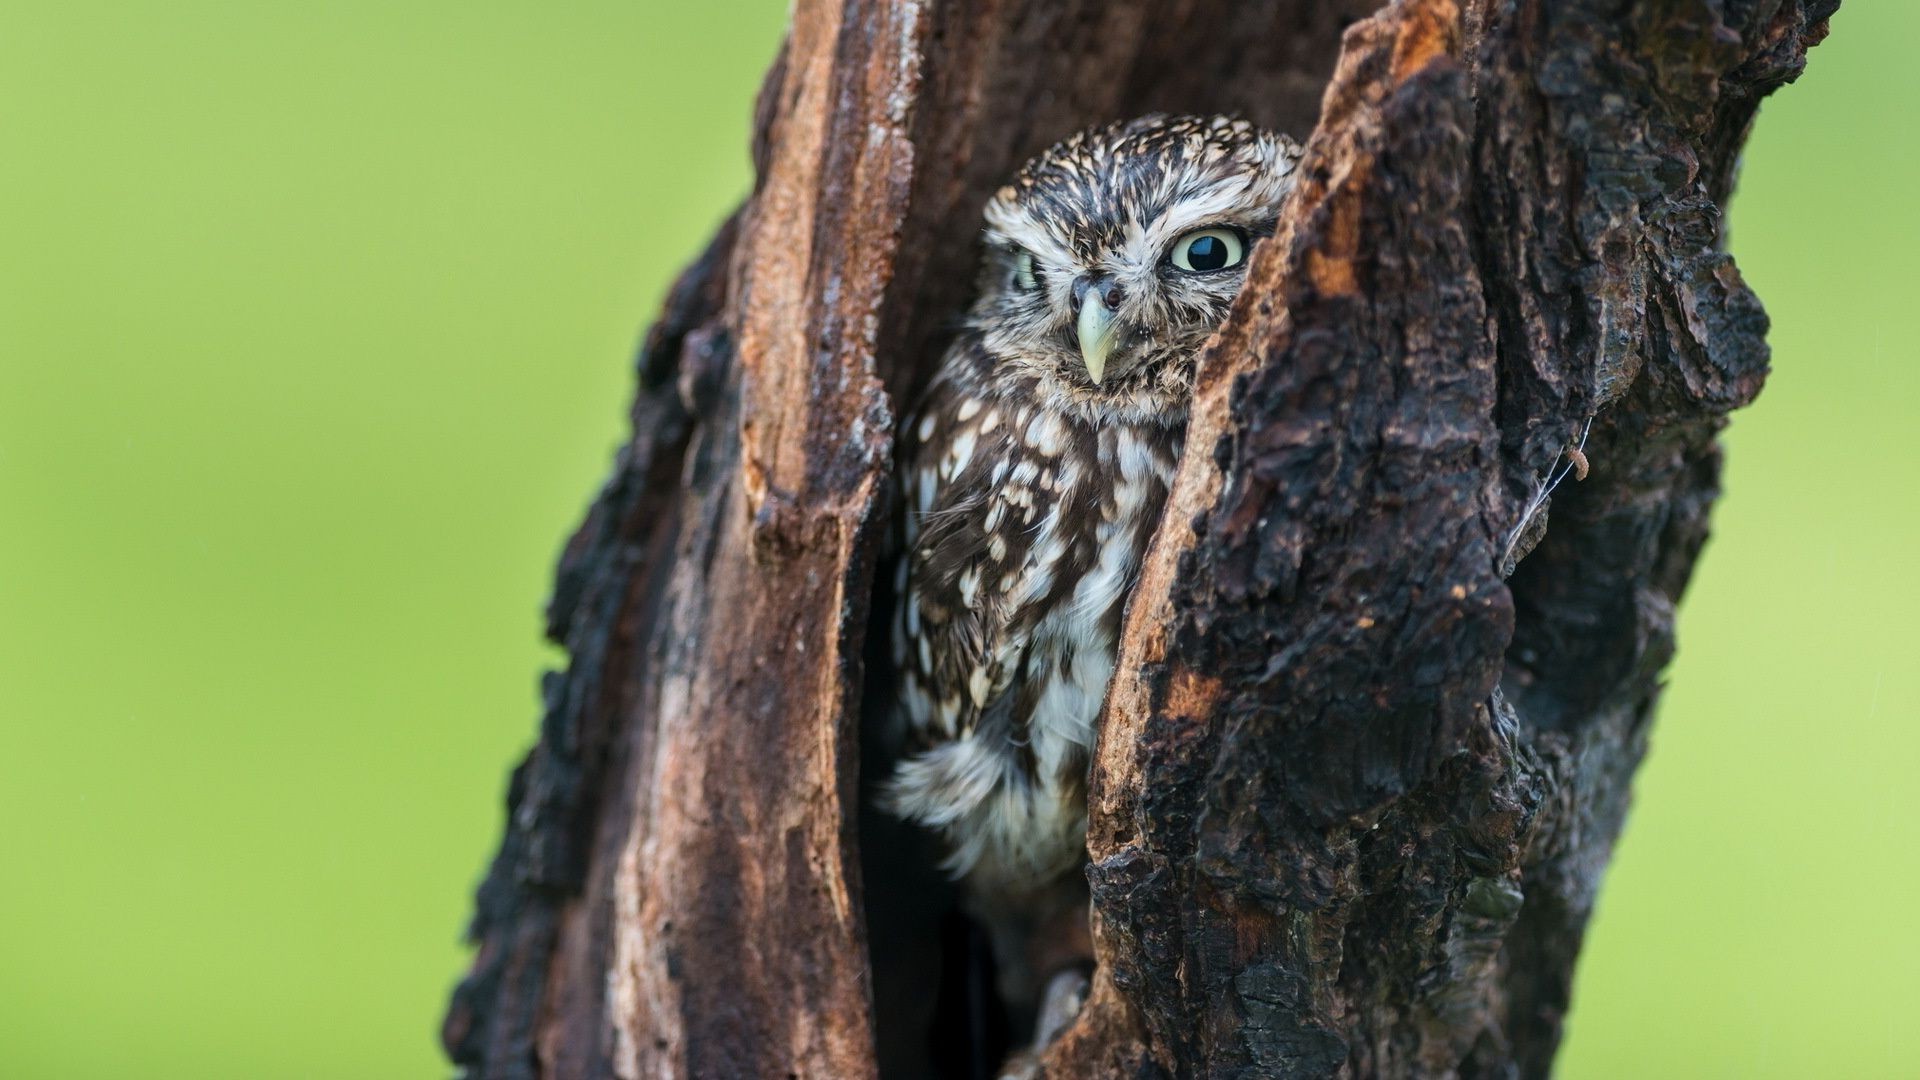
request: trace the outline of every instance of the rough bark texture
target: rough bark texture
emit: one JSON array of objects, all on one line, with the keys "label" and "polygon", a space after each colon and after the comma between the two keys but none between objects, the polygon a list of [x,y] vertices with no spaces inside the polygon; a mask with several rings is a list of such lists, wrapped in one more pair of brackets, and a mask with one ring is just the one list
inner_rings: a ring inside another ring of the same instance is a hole
[{"label": "rough bark texture", "polygon": [[[1150,110],[1235,111],[1311,139],[1301,187],[1203,366],[1186,461],[1133,603],[1092,780],[1091,867],[1099,967],[1090,1004],[1044,1061],[1049,1076],[1542,1076],[1551,1067],[1580,938],[1623,814],[1672,639],[1672,613],[1706,534],[1724,415],[1756,394],[1766,371],[1765,316],[1721,248],[1719,228],[1738,150],[1761,97],[1797,75],[1835,0],[1253,0],[801,0],[756,114],[756,192],[676,287],[642,352],[632,440],[560,564],[548,629],[572,663],[548,681],[540,743],[514,775],[506,839],[478,898],[475,963],[446,1017],[454,1059],[482,1077],[856,1077],[943,1069],[889,1019],[876,1037],[859,845],[858,716],[869,679],[862,664],[896,403],[926,376],[943,322],[965,302],[980,204],[1023,158],[1078,127]],[[937,956],[926,919],[892,918],[911,874],[873,889],[883,1007],[915,995],[905,959]],[[869,831],[868,877],[898,833]]]}]

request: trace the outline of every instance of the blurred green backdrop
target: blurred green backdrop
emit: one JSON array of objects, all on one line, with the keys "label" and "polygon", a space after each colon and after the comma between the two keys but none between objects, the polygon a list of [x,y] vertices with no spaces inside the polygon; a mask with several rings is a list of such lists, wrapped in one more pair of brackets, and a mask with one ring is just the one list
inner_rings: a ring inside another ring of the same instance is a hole
[{"label": "blurred green backdrop", "polygon": [[[0,828],[0,1076],[24,1080],[112,1077],[416,1077],[443,1074],[433,1032],[464,956],[457,936],[499,828],[505,774],[534,732],[539,610],[558,543],[584,508],[622,431],[632,342],[672,273],[745,189],[748,105],[786,13],[783,0],[537,4],[489,0],[331,0],[326,4],[7,0],[0,31]],[[1806,78],[1766,107],[1732,216],[1735,253],[1775,315],[1776,374],[1760,404],[1737,420],[1717,533],[1682,616],[1682,648],[1633,817],[1586,951],[1564,1077],[1895,1077],[1920,1075],[1920,923],[1909,911],[1920,877],[1920,565],[1906,431],[1920,388],[1910,264],[1920,250],[1919,151],[1903,125],[1920,96],[1911,50],[1920,12],[1901,0],[1850,0]]]}]

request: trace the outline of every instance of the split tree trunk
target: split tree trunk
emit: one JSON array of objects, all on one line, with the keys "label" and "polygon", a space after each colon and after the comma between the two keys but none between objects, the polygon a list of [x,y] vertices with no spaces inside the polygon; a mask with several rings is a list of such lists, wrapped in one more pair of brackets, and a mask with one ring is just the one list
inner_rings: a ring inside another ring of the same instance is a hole
[{"label": "split tree trunk", "polygon": [[[1672,641],[1672,614],[1706,534],[1724,416],[1757,393],[1766,371],[1765,316],[1721,247],[1720,224],[1739,149],[1762,96],[1797,76],[1837,3],[1829,0],[1203,0],[802,0],[757,109],[754,196],[677,285],[642,354],[632,439],[558,570],[549,630],[573,658],[549,683],[540,743],[514,776],[506,840],[478,898],[478,956],[446,1019],[449,1052],[479,1077],[868,1077],[879,1070],[870,965],[859,843],[859,711],[887,673],[863,663],[895,418],[934,362],[941,324],[966,303],[980,205],[1023,159],[1076,128],[1152,110],[1239,113],[1310,139],[1301,183],[1275,240],[1260,245],[1236,313],[1203,360],[1187,456],[1131,609],[1092,777],[1091,869],[1099,966],[1089,1005],[1044,1061],[1050,1076],[1545,1076],[1558,1041],[1580,938],[1621,820]],[[936,948],[877,911],[892,968]]]}]

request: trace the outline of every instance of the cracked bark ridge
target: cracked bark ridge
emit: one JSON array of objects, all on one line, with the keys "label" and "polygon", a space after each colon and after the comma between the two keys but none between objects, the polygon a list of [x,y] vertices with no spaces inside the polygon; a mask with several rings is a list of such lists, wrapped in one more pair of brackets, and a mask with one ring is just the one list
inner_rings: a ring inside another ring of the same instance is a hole
[{"label": "cracked bark ridge", "polygon": [[[1460,13],[1449,0],[1402,0],[1350,32],[1283,236],[1260,253],[1240,309],[1203,366],[1196,418],[1170,512],[1136,596],[1095,768],[1091,855],[1102,972],[1082,1024],[1049,1055],[1049,1075],[1342,1076],[1543,1076],[1551,1067],[1581,933],[1619,826],[1672,635],[1672,613],[1705,536],[1724,415],[1756,394],[1766,371],[1765,317],[1718,242],[1729,170],[1761,96],[1797,75],[1833,3],[1477,3]],[[1523,527],[1545,479],[1583,436],[1592,475],[1561,488],[1551,527]]]},{"label": "cracked bark ridge", "polygon": [[[1511,749],[1489,705],[1513,623],[1512,599],[1498,573],[1495,349],[1466,231],[1474,111],[1455,9],[1445,2],[1400,6],[1351,30],[1282,235],[1259,253],[1240,311],[1205,364],[1190,454],[1174,501],[1189,521],[1163,530],[1129,622],[1126,650],[1096,769],[1092,880],[1101,921],[1102,973],[1136,1009],[1152,1059],[1167,1069],[1204,1062],[1210,1075],[1331,1075],[1348,1064],[1361,1075],[1400,1075],[1461,1060],[1477,1033],[1463,1018],[1488,974],[1483,940],[1497,950],[1500,912],[1461,912],[1459,890],[1484,877],[1483,893],[1504,896],[1506,864],[1533,807],[1514,783]],[[1410,972],[1442,975],[1403,986]]]},{"label": "cracked bark ridge", "polygon": [[[1301,188],[1202,368],[1189,450],[1132,608],[1095,766],[1090,844],[1100,970],[1084,1014],[1046,1057],[1049,1076],[1545,1076],[1556,1047],[1579,940],[1623,813],[1672,638],[1672,613],[1706,534],[1724,415],[1756,394],[1766,368],[1765,317],[1720,246],[1719,219],[1758,100],[1799,73],[1833,0],[1305,0],[800,0],[754,116],[755,193],[679,282],[641,352],[632,437],[559,565],[547,631],[571,657],[546,683],[540,741],[512,778],[506,835],[475,905],[476,958],[444,1022],[448,1053],[474,1077],[869,1077],[879,1072],[861,878],[890,854],[857,851],[857,729],[865,639],[896,401],[931,372],[940,333],[971,289],[979,206],[1023,159],[1077,128],[1147,111],[1232,111],[1311,139]],[[1543,497],[1546,480],[1583,437],[1590,474]],[[927,943],[875,940],[892,957]]]}]

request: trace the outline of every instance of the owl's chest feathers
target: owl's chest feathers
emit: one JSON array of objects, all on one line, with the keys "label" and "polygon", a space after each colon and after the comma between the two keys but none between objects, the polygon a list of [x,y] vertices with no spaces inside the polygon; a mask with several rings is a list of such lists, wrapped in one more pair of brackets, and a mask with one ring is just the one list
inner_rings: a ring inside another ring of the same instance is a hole
[{"label": "owl's chest feathers", "polygon": [[899,734],[916,750],[901,760],[887,786],[886,802],[898,813],[943,832],[949,843],[948,869],[996,888],[1026,888],[1071,868],[1084,854],[1085,778],[1099,710],[1113,667],[1123,605],[1166,497],[1183,434],[1184,411],[1124,422],[1089,415],[1077,403],[987,381],[964,367],[945,371],[904,441],[904,542],[891,644],[900,680]]},{"label": "owl's chest feathers", "polygon": [[1046,786],[1077,785],[1093,740],[1095,720],[1113,665],[1122,608],[1167,494],[1183,435],[1184,413],[1123,422],[1089,415],[1083,404],[962,378],[932,399],[908,473],[909,619],[922,625],[917,649],[929,690],[923,735],[1005,746],[1019,762],[1019,773]]}]

